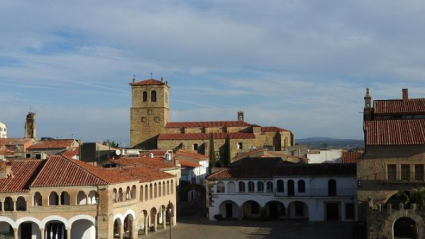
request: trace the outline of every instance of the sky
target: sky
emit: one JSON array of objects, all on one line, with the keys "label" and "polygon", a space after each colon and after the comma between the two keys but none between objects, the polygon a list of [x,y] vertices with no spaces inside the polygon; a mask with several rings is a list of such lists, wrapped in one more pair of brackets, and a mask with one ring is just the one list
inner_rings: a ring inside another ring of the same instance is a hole
[{"label": "sky", "polygon": [[425,1],[360,0],[356,1],[298,0],[252,1],[243,0],[177,1],[78,1],[0,1],[0,121],[8,125],[8,137],[23,137],[25,117],[30,110],[36,112],[38,137],[75,138],[88,142],[108,139],[129,144],[129,109],[131,105],[131,93],[129,84],[135,74],[137,80],[163,77],[170,85],[171,121],[198,121],[237,120],[237,111],[244,111],[245,121],[263,126],[276,126],[291,130],[296,138],[325,137],[363,139],[362,114],[364,103],[365,88],[369,87],[372,99],[401,99],[401,88],[409,88],[409,97],[425,97]]}]

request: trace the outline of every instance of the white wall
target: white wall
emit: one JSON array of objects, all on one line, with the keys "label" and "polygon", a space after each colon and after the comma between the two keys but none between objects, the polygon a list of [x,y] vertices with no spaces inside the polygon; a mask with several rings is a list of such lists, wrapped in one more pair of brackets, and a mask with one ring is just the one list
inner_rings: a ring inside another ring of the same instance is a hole
[{"label": "white wall", "polygon": [[339,161],[341,158],[342,154],[342,150],[340,149],[331,149],[329,150],[320,150],[320,152],[318,153],[308,153],[307,156],[308,160],[309,158],[309,163],[315,163],[334,162],[339,162]]}]

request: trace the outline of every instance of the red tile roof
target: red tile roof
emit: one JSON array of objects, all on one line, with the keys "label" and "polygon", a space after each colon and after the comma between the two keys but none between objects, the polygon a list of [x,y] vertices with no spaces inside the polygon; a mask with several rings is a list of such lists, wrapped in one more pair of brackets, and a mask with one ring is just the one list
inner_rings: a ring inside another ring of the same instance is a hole
[{"label": "red tile roof", "polygon": [[363,153],[361,152],[342,152],[341,161],[341,163],[347,164],[348,163],[356,163],[357,159],[363,155]]},{"label": "red tile roof", "polygon": [[0,138],[0,148],[1,146],[10,145],[21,145],[30,141],[32,141],[32,139],[18,138]]},{"label": "red tile roof", "polygon": [[425,119],[417,119],[413,120],[393,120],[371,121],[364,121],[364,129],[366,137],[366,145],[416,145],[425,144]]},{"label": "red tile roof", "polygon": [[150,78],[152,79],[148,79],[141,81],[133,83],[130,83],[131,86],[135,86],[152,85],[166,85],[168,86],[167,82],[160,81]]},{"label": "red tile roof", "polygon": [[194,152],[182,149],[180,149],[174,153],[174,157],[175,159],[186,158],[190,158],[190,159],[202,161],[203,160],[208,160],[209,158],[208,156]]},{"label": "red tile roof", "polygon": [[207,127],[205,128],[212,127],[237,127],[246,126],[250,126],[252,125],[243,121],[204,121],[202,122],[168,122],[165,127],[172,128],[179,128],[198,127]]},{"label": "red tile roof", "polygon": [[38,141],[34,144],[29,147],[28,146],[28,150],[47,149],[64,149],[72,145],[75,140],[73,139],[55,139],[51,140],[42,140]]},{"label": "red tile roof", "polygon": [[297,164],[281,166],[275,171],[274,176],[280,177],[293,176],[356,176],[356,164],[329,164],[323,163],[325,164]]},{"label": "red tile roof", "polygon": [[74,159],[75,156],[78,156],[79,158],[80,152],[79,147],[77,147],[72,150],[63,152],[62,155],[68,158],[73,159]]},{"label": "red tile roof", "polygon": [[41,167],[43,162],[40,160],[15,160],[11,162],[11,168],[13,177],[0,179],[0,192],[2,193],[21,192],[25,192],[29,190],[29,186],[33,178],[39,171]]},{"label": "red tile roof", "polygon": [[189,162],[191,161],[180,160],[180,163],[182,167],[186,167],[195,168],[200,166],[199,163]]},{"label": "red tile roof", "polygon": [[[202,133],[192,133],[188,134],[160,134],[158,138],[158,140],[207,140],[210,138],[210,134]],[[229,133],[231,139],[255,139],[255,134],[251,133]],[[224,139],[227,137],[227,133],[213,133],[213,138],[216,139]]]},{"label": "red tile roof", "polygon": [[243,178],[270,178],[273,176],[274,172],[278,166],[285,163],[279,158],[246,158],[235,162],[231,164],[230,168],[226,168],[219,171],[208,176],[208,180],[215,179]]},{"label": "red tile roof", "polygon": [[425,99],[421,98],[417,99],[408,99],[407,101],[399,100],[375,100],[374,103],[374,114],[416,114],[420,113],[421,114],[425,113]]},{"label": "red tile roof", "polygon": [[282,128],[281,128],[273,126],[268,126],[266,127],[261,127],[261,131],[264,132],[288,132],[290,131]]},{"label": "red tile roof", "polygon": [[153,169],[160,170],[165,169],[174,168],[177,166],[175,166],[171,163],[165,161],[164,158],[160,157],[156,157],[152,158],[148,157],[130,157],[126,158],[124,157],[117,160],[110,160],[109,162],[120,164],[122,166],[140,166]]}]

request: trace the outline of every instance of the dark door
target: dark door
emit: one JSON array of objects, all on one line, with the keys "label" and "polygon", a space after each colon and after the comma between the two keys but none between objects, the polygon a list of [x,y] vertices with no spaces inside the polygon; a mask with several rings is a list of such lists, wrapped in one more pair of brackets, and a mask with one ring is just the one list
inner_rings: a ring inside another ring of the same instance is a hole
[{"label": "dark door", "polygon": [[415,239],[417,238],[415,221],[412,220],[412,219],[405,217],[403,217],[399,219],[394,223],[394,238],[404,238]]},{"label": "dark door", "polygon": [[232,207],[233,209],[232,203],[226,203],[226,218],[232,218],[233,216],[233,212]]},{"label": "dark door", "polygon": [[336,185],[336,181],[334,179],[330,179],[328,182],[328,196],[336,196],[337,192]]},{"label": "dark door", "polygon": [[288,196],[294,196],[295,191],[294,188],[294,182],[293,180],[289,180],[288,183]]},{"label": "dark door", "polygon": [[270,202],[269,207],[270,218],[276,219],[279,218],[279,213],[278,209],[277,204],[276,202]]},{"label": "dark door", "polygon": [[31,239],[32,237],[32,227],[31,223],[23,223],[20,225],[21,231],[21,239]]},{"label": "dark door", "polygon": [[338,221],[339,219],[339,204],[337,203],[327,203],[326,206],[326,217],[327,221]]}]

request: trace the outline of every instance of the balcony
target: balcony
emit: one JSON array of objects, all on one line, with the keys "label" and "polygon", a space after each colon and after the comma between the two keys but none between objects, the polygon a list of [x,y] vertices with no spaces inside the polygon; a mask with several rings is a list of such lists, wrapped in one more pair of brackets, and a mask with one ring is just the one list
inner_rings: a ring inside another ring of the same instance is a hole
[{"label": "balcony", "polygon": [[327,188],[311,188],[310,190],[306,190],[306,192],[302,193],[296,192],[292,193],[288,193],[288,191],[282,192],[275,192],[274,195],[276,197],[354,197],[356,194],[356,188],[338,188],[335,190],[330,190]]}]

